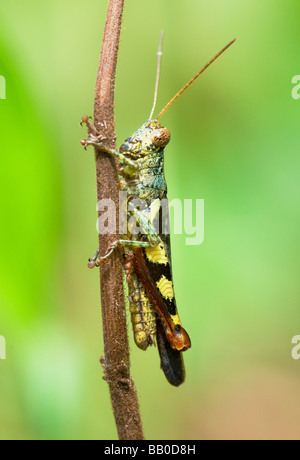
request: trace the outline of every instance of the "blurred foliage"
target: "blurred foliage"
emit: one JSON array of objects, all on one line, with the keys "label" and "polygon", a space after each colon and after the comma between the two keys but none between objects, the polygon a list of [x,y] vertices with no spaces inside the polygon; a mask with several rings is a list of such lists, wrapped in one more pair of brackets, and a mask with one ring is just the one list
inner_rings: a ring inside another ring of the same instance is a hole
[{"label": "blurred foliage", "polygon": [[[147,439],[254,439],[276,438],[299,439],[299,364],[291,359],[291,337],[300,333],[299,292],[299,181],[298,126],[300,103],[291,98],[291,78],[299,73],[299,32],[300,4],[294,0],[274,2],[244,1],[154,0],[150,2],[126,2],[116,86],[116,119],[119,144],[146,120],[151,108],[155,74],[157,42],[161,28],[166,32],[158,111],[192,75],[232,38],[237,37],[237,43],[184,94],[161,120],[172,132],[172,141],[166,151],[166,171],[170,198],[205,198],[205,243],[198,247],[185,246],[185,235],[173,235],[172,247],[176,297],[183,323],[192,337],[193,348],[185,354],[188,381],[179,389],[172,388],[163,380],[156,349],[144,353],[135,348],[131,337],[133,375],[139,392]],[[0,362],[0,383],[1,439],[115,439],[116,434],[108,393],[98,361],[103,349],[99,300],[98,274],[86,270],[86,260],[96,249],[96,185],[92,151],[84,152],[78,141],[86,134],[79,125],[80,116],[92,112],[94,88],[107,2],[67,0],[45,2],[12,0],[0,5],[0,74],[6,77],[8,99],[0,101],[1,149],[1,244],[0,333],[7,341],[7,360]]]}]

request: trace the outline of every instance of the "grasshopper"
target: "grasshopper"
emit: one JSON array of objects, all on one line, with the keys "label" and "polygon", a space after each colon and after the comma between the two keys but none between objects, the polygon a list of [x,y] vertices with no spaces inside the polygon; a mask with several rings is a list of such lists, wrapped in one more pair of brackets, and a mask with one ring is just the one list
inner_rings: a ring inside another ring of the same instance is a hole
[{"label": "grasshopper", "polygon": [[[176,305],[172,276],[171,263],[170,238],[168,233],[159,232],[154,222],[158,220],[162,225],[161,201],[167,198],[167,188],[164,172],[164,150],[170,139],[170,131],[159,123],[159,119],[181,94],[236,40],[233,40],[202,68],[169,102],[154,120],[153,116],[157,99],[161,60],[162,36],[161,34],[158,55],[157,73],[153,105],[149,119],[122,144],[119,151],[108,148],[101,143],[101,138],[96,135],[96,130],[87,116],[82,118],[82,123],[87,123],[89,138],[80,142],[86,148],[91,145],[97,146],[103,153],[118,157],[120,166],[120,189],[128,194],[127,235],[113,243],[101,257],[99,250],[89,261],[89,268],[99,267],[120,245],[124,250],[124,268],[128,285],[130,310],[135,342],[140,349],[145,350],[151,345],[155,344],[156,339],[161,362],[161,367],[169,383],[175,386],[181,385],[185,379],[185,372],[182,353],[191,347],[191,342],[188,334],[181,324]],[[142,200],[145,205],[143,209],[136,205],[136,199]],[[131,222],[133,218],[140,231],[133,231]],[[168,222],[168,212],[164,217]]]}]

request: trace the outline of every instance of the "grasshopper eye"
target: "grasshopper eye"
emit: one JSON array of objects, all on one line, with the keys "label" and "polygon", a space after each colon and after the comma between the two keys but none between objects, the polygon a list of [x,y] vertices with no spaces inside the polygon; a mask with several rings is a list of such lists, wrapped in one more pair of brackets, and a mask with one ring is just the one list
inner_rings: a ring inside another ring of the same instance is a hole
[{"label": "grasshopper eye", "polygon": [[152,142],[156,147],[163,148],[169,143],[170,139],[170,133],[168,129],[166,128],[162,128],[155,130],[155,133],[154,133]]}]

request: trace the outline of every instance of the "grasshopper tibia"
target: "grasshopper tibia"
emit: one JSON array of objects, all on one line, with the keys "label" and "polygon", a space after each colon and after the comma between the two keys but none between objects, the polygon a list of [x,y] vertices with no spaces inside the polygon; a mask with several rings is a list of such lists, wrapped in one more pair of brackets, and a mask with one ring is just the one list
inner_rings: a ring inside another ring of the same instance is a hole
[{"label": "grasshopper tibia", "polygon": [[89,259],[88,266],[88,268],[100,267],[104,261],[108,259],[113,253],[115,249],[119,246],[138,247],[147,247],[151,244],[150,243],[141,241],[123,240],[116,240],[115,242],[110,245],[107,252],[104,256],[100,257],[99,254],[99,248],[96,253],[93,257]]}]

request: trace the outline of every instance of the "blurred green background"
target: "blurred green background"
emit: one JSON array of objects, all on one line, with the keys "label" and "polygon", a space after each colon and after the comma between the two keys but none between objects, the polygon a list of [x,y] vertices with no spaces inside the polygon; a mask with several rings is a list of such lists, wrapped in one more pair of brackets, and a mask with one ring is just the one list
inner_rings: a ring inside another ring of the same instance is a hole
[{"label": "blurred green background", "polygon": [[[156,67],[156,50],[160,29],[165,31],[164,54],[157,112],[191,76],[231,39],[237,37],[237,43],[187,91],[161,120],[172,132],[172,141],[166,150],[166,172],[170,198],[203,198],[205,202],[205,243],[200,246],[185,246],[185,234],[172,237],[173,264],[177,302],[183,323],[191,335],[193,346],[185,355],[187,382],[178,390],[168,384],[159,368],[158,350],[152,349],[145,353],[135,347],[130,330],[133,376],[138,390],[147,439],[300,439],[300,363],[291,359],[292,337],[300,332],[299,293],[299,124],[300,102],[291,98],[292,77],[300,73],[299,48],[300,3],[296,0],[277,1],[199,0],[126,1],[116,84],[116,127],[119,144],[146,120],[151,108]],[[8,359],[0,361],[0,439],[117,439],[108,392],[98,360],[103,351],[98,274],[87,269],[86,263],[97,247],[95,166],[92,151],[84,152],[79,142],[86,132],[78,124],[82,115],[92,114],[95,82],[107,5],[107,1],[52,0],[47,2],[13,0],[0,4],[0,74],[6,77],[7,100],[0,100],[1,152],[1,243],[0,334],[6,338]]]}]

